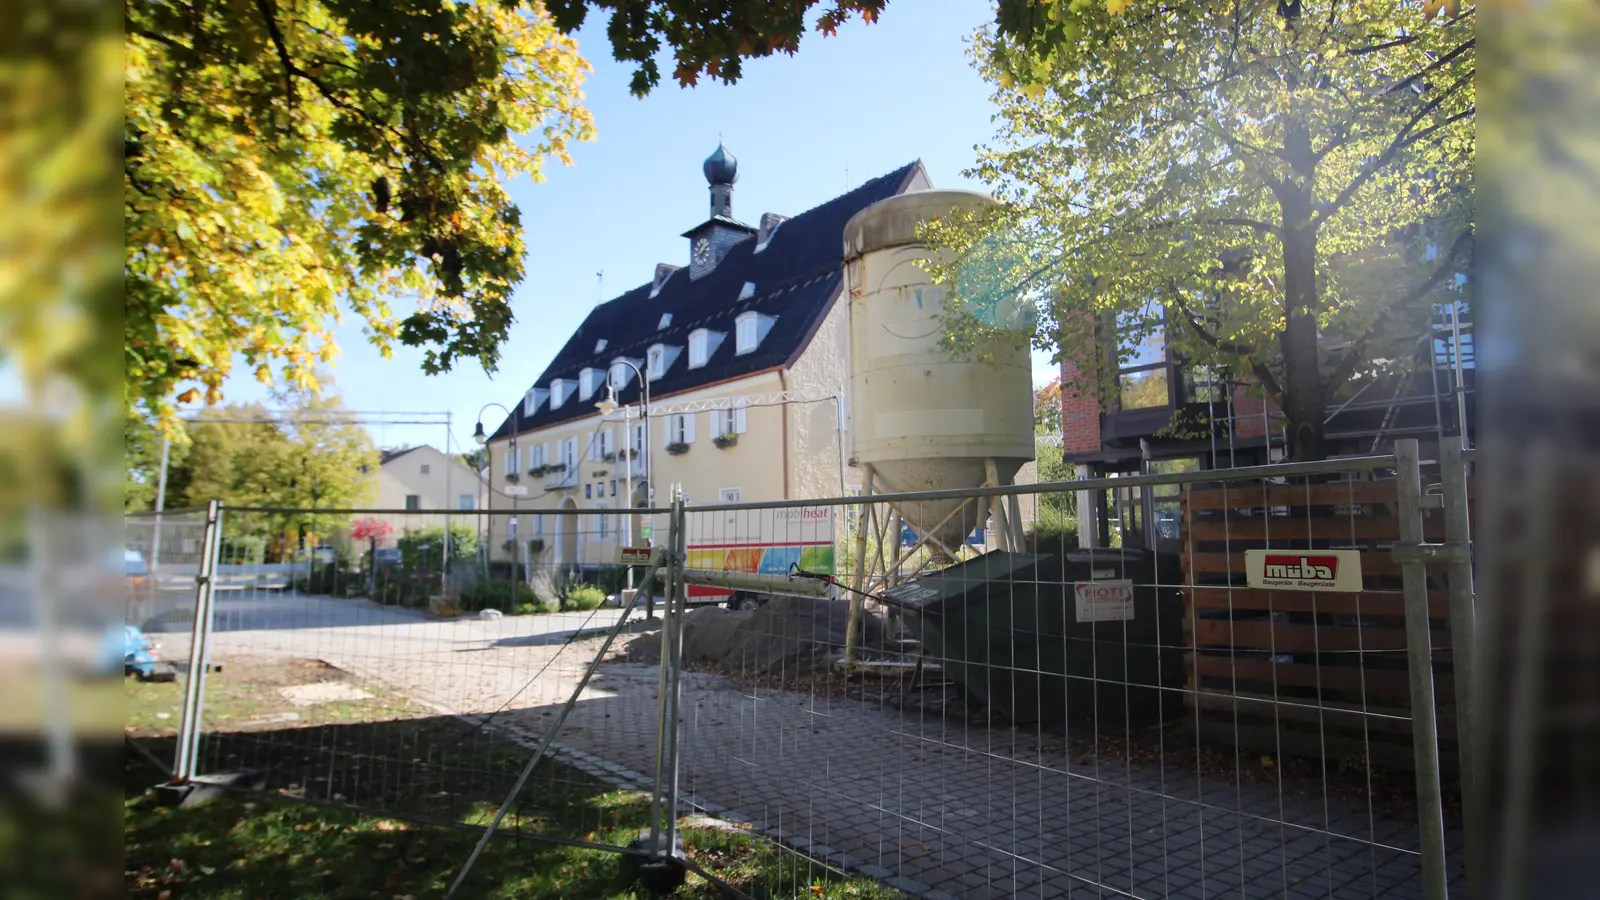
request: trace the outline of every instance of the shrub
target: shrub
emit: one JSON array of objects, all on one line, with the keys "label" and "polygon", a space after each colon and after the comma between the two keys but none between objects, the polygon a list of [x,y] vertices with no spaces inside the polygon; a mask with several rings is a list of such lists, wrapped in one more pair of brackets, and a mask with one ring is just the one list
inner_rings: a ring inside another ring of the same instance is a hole
[{"label": "shrub", "polygon": [[549,602],[536,600],[531,602],[524,602],[519,605],[516,610],[516,614],[521,615],[548,614],[556,611],[556,607]]},{"label": "shrub", "polygon": [[1055,554],[1078,548],[1079,539],[1078,524],[1076,519],[1041,503],[1038,508],[1039,517],[1033,528],[1024,535],[1024,548],[1028,553]]},{"label": "shrub", "polygon": [[596,609],[604,602],[606,594],[599,587],[585,584],[570,588],[565,596],[565,608],[570,611],[586,611]]},{"label": "shrub", "polygon": [[317,562],[312,564],[307,574],[296,579],[293,586],[297,592],[308,594],[339,596],[349,596],[353,590],[362,586],[362,575],[336,563]]},{"label": "shrub", "polygon": [[[434,526],[402,536],[397,543],[402,555],[402,565],[408,569],[441,569],[444,556],[445,530],[443,526]],[[477,555],[477,533],[470,524],[456,523],[450,529],[450,557],[452,561],[470,560]]]},{"label": "shrub", "polygon": [[522,612],[522,606],[539,602],[533,590],[526,583],[515,583],[508,580],[486,580],[463,589],[460,594],[460,605],[463,611],[473,612],[485,609],[495,609],[504,612]]}]

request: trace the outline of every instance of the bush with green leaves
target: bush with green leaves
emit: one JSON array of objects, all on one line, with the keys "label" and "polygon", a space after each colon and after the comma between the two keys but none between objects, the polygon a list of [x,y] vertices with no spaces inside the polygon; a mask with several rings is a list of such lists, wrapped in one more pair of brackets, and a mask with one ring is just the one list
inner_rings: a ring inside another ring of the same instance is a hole
[{"label": "bush with green leaves", "polygon": [[[442,570],[445,551],[445,529],[442,525],[427,528],[404,535],[397,542],[401,553],[403,568]],[[477,533],[472,525],[465,523],[453,523],[450,528],[450,559],[454,562],[474,559],[478,550]]]},{"label": "bush with green leaves", "polygon": [[601,606],[605,599],[606,595],[602,589],[594,585],[582,584],[570,588],[565,595],[565,608],[569,611],[587,611],[595,609]]},{"label": "bush with green leaves", "polygon": [[1024,546],[1028,553],[1055,554],[1078,548],[1079,539],[1078,523],[1075,518],[1048,504],[1040,503],[1038,507],[1039,517],[1033,528],[1024,535]]}]

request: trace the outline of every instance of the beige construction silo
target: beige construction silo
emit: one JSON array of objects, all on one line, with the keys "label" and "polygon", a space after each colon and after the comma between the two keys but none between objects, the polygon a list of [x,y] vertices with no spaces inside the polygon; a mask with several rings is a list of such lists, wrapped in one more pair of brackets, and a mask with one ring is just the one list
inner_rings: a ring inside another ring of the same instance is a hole
[{"label": "beige construction silo", "polygon": [[[991,360],[962,359],[940,345],[945,328],[940,312],[949,304],[964,302],[948,284],[935,285],[918,263],[930,252],[916,237],[917,225],[959,209],[970,210],[995,203],[987,194],[956,190],[930,190],[893,196],[857,213],[844,228],[844,255],[850,315],[851,455],[871,493],[912,492],[1010,484],[1019,468],[1035,457],[1033,400],[1029,351],[1025,340],[994,349]],[[1021,535],[1014,504],[952,501],[898,503],[895,508],[919,540],[941,559],[959,551],[967,534],[992,514],[1002,547],[1014,548]]]}]

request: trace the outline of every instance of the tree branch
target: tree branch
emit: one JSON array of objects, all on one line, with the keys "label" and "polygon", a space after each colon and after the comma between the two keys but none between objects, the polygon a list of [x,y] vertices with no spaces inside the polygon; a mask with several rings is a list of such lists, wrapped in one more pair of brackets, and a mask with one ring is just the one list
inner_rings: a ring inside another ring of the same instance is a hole
[{"label": "tree branch", "polygon": [[[1450,273],[1458,256],[1473,242],[1474,234],[1470,228],[1458,235],[1436,268],[1422,281],[1391,305],[1389,309],[1404,308],[1419,301]],[[1380,316],[1364,335],[1351,344],[1342,360],[1324,379],[1324,391],[1330,396],[1352,376],[1365,357],[1366,348],[1374,336],[1387,330],[1390,317]]]},{"label": "tree branch", "polygon": [[1186,326],[1192,329],[1201,340],[1219,352],[1235,355],[1248,360],[1252,371],[1271,394],[1279,398],[1283,397],[1283,390],[1275,375],[1262,363],[1255,361],[1249,348],[1242,345],[1220,339],[1205,326],[1204,319],[1193,312],[1183,300],[1176,284],[1169,282],[1169,292],[1178,310],[1184,317]]},{"label": "tree branch", "polygon": [[[274,0],[255,0],[255,5],[261,15],[284,71],[287,99],[293,101],[293,78],[300,78],[311,83],[330,104],[360,118],[376,130],[390,132],[403,140],[405,135],[367,112],[344,99],[321,79],[296,65],[289,53],[285,39],[276,18]],[[424,151],[423,155],[431,160],[431,156]]]},{"label": "tree branch", "polygon": [[1358,48],[1347,50],[1345,55],[1360,56],[1410,44],[1419,39],[1414,35],[1407,35],[1393,40]]},{"label": "tree branch", "polygon": [[1413,128],[1472,78],[1475,70],[1469,70],[1417,111],[1379,156],[1352,179],[1331,203],[1318,212],[1308,223],[1313,230],[1319,229],[1328,219],[1350,201],[1362,186],[1390,163],[1401,150],[1413,143],[1460,119],[1472,114],[1473,108],[1451,117],[1419,134],[1415,140],[1409,139]]},{"label": "tree branch", "polygon": [[1448,53],[1384,91],[1383,93],[1388,94],[1403,90],[1424,76],[1446,65],[1475,46],[1475,38],[1469,38]]}]

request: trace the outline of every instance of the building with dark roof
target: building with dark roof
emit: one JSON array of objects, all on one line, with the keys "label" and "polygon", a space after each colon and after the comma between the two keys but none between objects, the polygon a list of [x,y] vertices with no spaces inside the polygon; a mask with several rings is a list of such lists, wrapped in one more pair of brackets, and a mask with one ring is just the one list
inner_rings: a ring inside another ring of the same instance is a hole
[{"label": "building with dark roof", "polygon": [[[797,215],[761,214],[753,226],[737,217],[733,200],[740,167],[731,153],[721,145],[702,165],[710,196],[708,218],[683,233],[687,243],[682,261],[658,264],[650,280],[595,307],[531,386],[506,404],[512,412],[487,438],[490,449],[490,507],[594,509],[597,515],[491,517],[490,552],[500,559],[531,543],[552,562],[578,565],[610,552],[627,522],[613,511],[633,506],[666,503],[668,489],[681,484],[691,503],[835,496],[856,486],[856,472],[847,465],[848,303],[842,301],[841,258],[844,225],[855,213],[889,196],[932,187],[921,162],[912,162]],[[608,400],[618,406],[604,417],[596,405]]]}]

